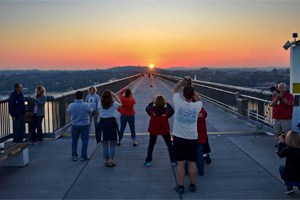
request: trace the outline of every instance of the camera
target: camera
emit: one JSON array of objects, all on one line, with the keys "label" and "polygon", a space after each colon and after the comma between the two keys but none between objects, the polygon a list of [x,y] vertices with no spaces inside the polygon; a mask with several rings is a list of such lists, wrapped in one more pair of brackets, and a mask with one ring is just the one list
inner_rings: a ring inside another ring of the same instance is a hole
[{"label": "camera", "polygon": [[186,80],[187,85],[191,85],[192,83],[191,79],[187,79],[189,80]]},{"label": "camera", "polygon": [[272,91],[273,95],[275,95],[280,93],[280,90],[276,87],[278,86],[273,86],[275,85],[271,86],[269,89],[271,93]]}]

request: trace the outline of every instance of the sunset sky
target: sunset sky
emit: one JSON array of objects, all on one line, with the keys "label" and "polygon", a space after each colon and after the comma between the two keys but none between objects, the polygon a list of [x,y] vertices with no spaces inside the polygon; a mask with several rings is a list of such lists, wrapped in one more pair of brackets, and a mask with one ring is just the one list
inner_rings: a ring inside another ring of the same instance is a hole
[{"label": "sunset sky", "polygon": [[96,69],[127,65],[139,65],[143,66],[152,64],[156,67],[176,67],[180,66],[191,67],[263,67],[267,66],[284,67],[289,66],[289,51],[285,51],[282,47],[287,40],[292,40],[292,33],[297,31],[300,35],[300,1],[283,1],[237,0],[233,1],[217,0],[207,1],[199,0],[118,0],[70,1],[10,1],[0,1],[0,69]]}]

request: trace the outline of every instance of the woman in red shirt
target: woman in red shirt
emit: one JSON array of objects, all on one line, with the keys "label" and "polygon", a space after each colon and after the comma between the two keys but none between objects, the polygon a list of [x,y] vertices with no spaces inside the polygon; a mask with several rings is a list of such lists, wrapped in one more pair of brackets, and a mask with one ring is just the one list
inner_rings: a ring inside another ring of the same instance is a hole
[{"label": "woman in red shirt", "polygon": [[149,134],[150,132],[149,146],[148,144],[147,156],[145,160],[144,165],[145,167],[149,167],[151,166],[152,156],[153,150],[157,140],[157,135],[162,135],[166,144],[168,148],[170,159],[172,166],[176,165],[174,154],[174,148],[171,139],[170,132],[170,128],[168,120],[174,113],[174,109],[172,107],[163,96],[156,96],[153,102],[149,103],[146,109],[147,114],[151,117],[150,120],[148,130]]},{"label": "woman in red shirt", "polygon": [[127,123],[129,124],[129,126],[131,133],[131,138],[133,142],[133,146],[138,146],[138,144],[136,141],[135,122],[135,113],[134,106],[136,103],[135,99],[132,94],[131,90],[128,88],[123,88],[119,94],[119,97],[122,104],[122,107],[117,110],[121,113],[120,121],[121,125],[121,126],[119,134],[119,139],[117,145],[120,146]]}]

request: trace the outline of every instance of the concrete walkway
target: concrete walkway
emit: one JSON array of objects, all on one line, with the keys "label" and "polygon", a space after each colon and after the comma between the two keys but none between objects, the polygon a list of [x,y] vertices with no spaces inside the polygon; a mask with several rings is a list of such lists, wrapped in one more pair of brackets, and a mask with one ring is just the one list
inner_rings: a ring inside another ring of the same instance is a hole
[{"label": "concrete walkway", "polygon": [[[30,164],[23,168],[0,167],[0,199],[7,199],[180,199],[179,195],[173,190],[176,185],[174,172],[169,160],[166,147],[162,138],[158,138],[154,151],[152,164],[151,168],[144,168],[143,163],[146,156],[148,141],[147,131],[149,119],[145,111],[145,107],[152,99],[153,95],[162,94],[172,102],[171,84],[154,78],[153,87],[149,87],[149,79],[145,76],[132,86],[137,103],[136,107],[136,128],[138,135],[139,146],[133,148],[128,128],[123,142],[121,146],[117,147],[116,158],[117,165],[114,169],[105,167],[102,158],[102,144],[96,145],[94,136],[90,138],[88,153],[92,156],[90,160],[86,162],[79,161],[75,162],[71,161],[71,139],[67,136],[56,140],[50,139],[38,146],[31,146],[29,150],[30,156]],[[276,156],[273,137],[258,133],[262,132],[250,123],[204,100],[204,106],[208,113],[207,123],[209,134],[209,139],[212,149],[211,157],[213,162],[205,167],[205,174],[197,179],[198,190],[194,193],[187,192],[182,195],[182,199],[295,199],[300,198],[300,193],[295,187],[295,194],[287,195],[283,193],[285,188],[279,176],[278,166],[285,161]],[[185,185],[189,186],[188,176],[185,181]],[[82,143],[79,142],[79,149]]]}]

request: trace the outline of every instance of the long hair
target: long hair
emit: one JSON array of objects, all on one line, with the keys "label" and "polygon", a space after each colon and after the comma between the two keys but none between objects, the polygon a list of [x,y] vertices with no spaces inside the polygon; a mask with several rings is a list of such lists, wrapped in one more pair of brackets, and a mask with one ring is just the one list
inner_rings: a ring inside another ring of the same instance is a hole
[{"label": "long hair", "polygon": [[39,97],[44,96],[46,91],[44,87],[45,86],[40,85],[36,87],[36,96]]},{"label": "long hair", "polygon": [[286,142],[287,146],[298,148],[300,147],[299,142],[300,142],[299,139],[299,134],[297,132],[293,131],[288,131],[287,135],[286,136]]},{"label": "long hair", "polygon": [[112,91],[106,90],[102,93],[101,100],[101,104],[104,110],[105,109],[109,109],[113,104],[113,98],[111,92]]},{"label": "long hair", "polygon": [[127,98],[133,95],[132,94],[132,93],[130,89],[126,89],[125,92],[125,97]]}]

